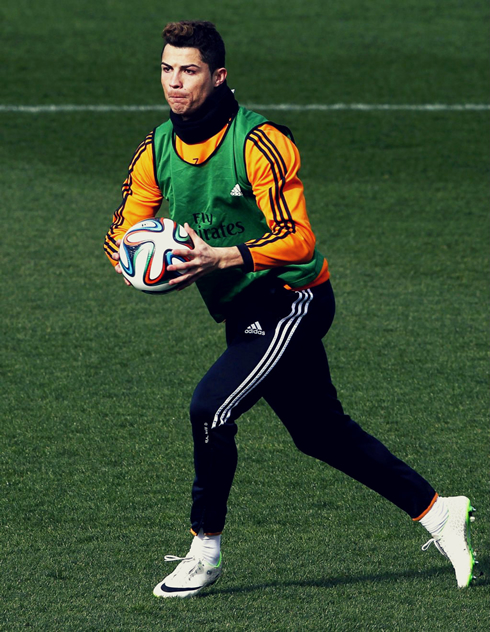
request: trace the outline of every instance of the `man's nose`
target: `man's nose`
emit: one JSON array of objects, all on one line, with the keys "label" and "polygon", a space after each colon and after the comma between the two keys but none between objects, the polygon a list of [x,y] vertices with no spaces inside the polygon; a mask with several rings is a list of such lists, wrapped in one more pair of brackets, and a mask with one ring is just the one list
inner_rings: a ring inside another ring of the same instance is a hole
[{"label": "man's nose", "polygon": [[178,88],[182,87],[181,76],[180,78],[180,73],[176,71],[174,71],[171,76],[170,81],[170,86],[173,88]]}]

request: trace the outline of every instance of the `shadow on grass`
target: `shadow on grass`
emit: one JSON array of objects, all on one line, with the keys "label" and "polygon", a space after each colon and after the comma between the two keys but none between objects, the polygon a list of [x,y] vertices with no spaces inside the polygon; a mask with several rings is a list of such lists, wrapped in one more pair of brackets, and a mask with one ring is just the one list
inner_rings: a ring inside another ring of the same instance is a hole
[{"label": "shadow on grass", "polygon": [[[335,588],[340,586],[364,583],[393,582],[399,580],[416,578],[420,579],[438,576],[444,573],[453,575],[454,571],[451,567],[420,571],[404,571],[384,573],[314,579],[294,580],[280,580],[248,586],[221,588],[217,585],[210,592],[206,592],[196,595],[196,598],[204,598],[208,596],[255,592],[269,588],[280,588],[295,587],[306,588],[310,587],[325,588]],[[474,573],[475,578],[471,584],[472,588],[488,586],[489,582],[489,576],[490,558],[488,557],[479,560],[479,564],[475,566]]]}]

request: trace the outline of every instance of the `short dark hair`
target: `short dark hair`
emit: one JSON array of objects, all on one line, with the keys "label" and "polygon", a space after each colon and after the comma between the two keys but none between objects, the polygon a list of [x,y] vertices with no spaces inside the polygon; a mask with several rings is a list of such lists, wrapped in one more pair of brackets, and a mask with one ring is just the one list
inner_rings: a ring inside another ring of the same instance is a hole
[{"label": "short dark hair", "polygon": [[195,21],[186,21],[172,22],[166,25],[162,32],[162,36],[166,44],[177,47],[182,47],[197,48],[200,52],[202,61],[208,65],[212,74],[217,68],[225,67],[225,46],[223,41],[214,24],[207,21]]}]

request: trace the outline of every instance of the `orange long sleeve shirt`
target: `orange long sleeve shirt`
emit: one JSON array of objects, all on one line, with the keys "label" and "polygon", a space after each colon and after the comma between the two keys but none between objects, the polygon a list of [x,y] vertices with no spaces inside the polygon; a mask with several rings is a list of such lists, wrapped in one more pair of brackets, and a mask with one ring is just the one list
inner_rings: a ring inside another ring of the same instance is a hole
[{"label": "orange long sleeve shirt", "polygon": [[[258,239],[245,242],[253,263],[253,272],[289,264],[307,262],[312,258],[315,245],[315,239],[307,214],[302,183],[299,178],[300,156],[295,144],[275,127],[266,123],[253,130],[247,138],[245,146],[245,162],[248,176],[257,205],[264,215],[271,232]],[[122,187],[123,201],[113,216],[113,221],[105,239],[104,248],[112,263],[116,263],[110,256],[117,251],[116,241],[122,238],[127,230],[138,221],[155,216],[160,208],[163,198],[155,177],[152,131],[138,148],[130,164],[128,175]],[[227,130],[226,126],[218,134],[203,143],[188,145],[176,137],[175,149],[183,160],[192,164],[199,164],[207,160],[218,147]],[[325,259],[320,275],[308,287],[320,284],[329,278],[328,264]]]}]

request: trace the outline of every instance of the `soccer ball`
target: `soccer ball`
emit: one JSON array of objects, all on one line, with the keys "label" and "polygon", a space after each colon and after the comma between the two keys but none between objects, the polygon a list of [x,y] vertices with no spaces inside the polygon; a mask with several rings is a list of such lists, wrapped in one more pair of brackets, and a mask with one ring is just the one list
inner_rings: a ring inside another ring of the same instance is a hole
[{"label": "soccer ball", "polygon": [[127,231],[122,240],[119,251],[120,258],[119,262],[121,267],[123,276],[136,288],[146,293],[166,293],[177,288],[169,284],[169,281],[182,275],[178,271],[168,272],[167,267],[176,261],[189,261],[186,257],[172,255],[172,250],[186,248],[193,249],[194,245],[184,228],[172,220],[165,218],[151,218],[138,222]]}]

